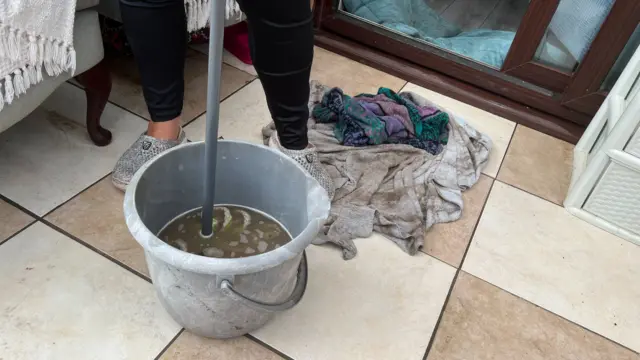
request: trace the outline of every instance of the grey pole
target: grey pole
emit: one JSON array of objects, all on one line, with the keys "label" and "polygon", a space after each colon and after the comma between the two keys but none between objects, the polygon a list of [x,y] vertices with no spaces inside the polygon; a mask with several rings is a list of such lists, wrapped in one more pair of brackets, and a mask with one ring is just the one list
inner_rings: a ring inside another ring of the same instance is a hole
[{"label": "grey pole", "polygon": [[209,48],[207,106],[206,121],[205,154],[205,167],[204,190],[205,197],[202,212],[202,228],[201,232],[203,236],[208,237],[213,235],[213,212],[215,193],[215,181],[219,116],[220,103],[219,98],[221,71],[223,48],[223,38],[225,15],[225,0],[210,0],[210,33]]}]

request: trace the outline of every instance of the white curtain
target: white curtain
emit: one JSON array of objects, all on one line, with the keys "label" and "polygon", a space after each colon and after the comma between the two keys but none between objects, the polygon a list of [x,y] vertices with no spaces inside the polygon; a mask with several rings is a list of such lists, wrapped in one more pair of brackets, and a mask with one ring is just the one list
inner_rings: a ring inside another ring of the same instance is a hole
[{"label": "white curtain", "polygon": [[549,30],[559,39],[577,61],[581,61],[588,50],[593,40],[607,16],[615,0],[561,0],[556,13],[551,22]]}]

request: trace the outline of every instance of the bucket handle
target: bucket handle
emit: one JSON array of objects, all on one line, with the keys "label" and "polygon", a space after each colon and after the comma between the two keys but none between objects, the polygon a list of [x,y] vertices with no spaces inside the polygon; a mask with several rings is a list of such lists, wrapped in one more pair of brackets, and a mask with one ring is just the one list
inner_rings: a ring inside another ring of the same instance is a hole
[{"label": "bucket handle", "polygon": [[295,306],[301,299],[306,289],[308,272],[306,253],[304,251],[298,268],[296,285],[291,294],[285,301],[278,303],[266,303],[251,299],[241,294],[233,288],[232,280],[224,279],[220,282],[220,288],[223,293],[233,299],[242,303],[247,306],[257,310],[272,312],[279,312],[287,310]]}]

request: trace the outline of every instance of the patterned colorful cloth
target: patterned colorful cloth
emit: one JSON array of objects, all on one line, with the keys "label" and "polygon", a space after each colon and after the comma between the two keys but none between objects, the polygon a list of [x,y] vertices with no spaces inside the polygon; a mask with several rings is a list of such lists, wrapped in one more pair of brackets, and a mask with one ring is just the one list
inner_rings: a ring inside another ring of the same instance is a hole
[{"label": "patterned colorful cloth", "polygon": [[355,97],[346,96],[340,88],[333,88],[324,95],[322,101],[314,108],[312,113],[316,121],[323,123],[336,123],[335,136],[345,146],[358,146],[377,145],[386,143],[397,144],[406,144],[426,151],[434,155],[441,152],[448,139],[448,126],[449,118],[448,114],[434,107],[426,106],[420,107],[407,98],[394,92],[387,88],[380,88],[376,95],[368,94],[361,94]]}]

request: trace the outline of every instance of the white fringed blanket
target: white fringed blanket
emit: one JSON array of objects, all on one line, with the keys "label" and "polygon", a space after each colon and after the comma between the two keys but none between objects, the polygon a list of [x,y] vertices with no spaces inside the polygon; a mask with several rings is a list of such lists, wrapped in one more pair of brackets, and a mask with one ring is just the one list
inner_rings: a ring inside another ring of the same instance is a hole
[{"label": "white fringed blanket", "polygon": [[57,76],[66,71],[74,72],[75,68],[75,51],[73,47],[73,28],[75,8],[75,0],[0,0],[0,112],[6,104],[11,104],[15,97],[22,95],[32,86],[43,80],[43,68],[49,76]]},{"label": "white fringed blanket", "polygon": [[[58,76],[64,72],[74,73],[76,66],[76,56],[73,44],[73,29],[76,4],[76,0],[0,0],[0,111],[7,105],[11,104],[15,98],[27,92],[29,88],[43,81],[43,70],[49,76]],[[209,15],[209,2],[214,0],[185,0],[189,32],[207,26]],[[240,19],[242,15],[236,0],[216,0],[226,2],[226,20]]]}]

